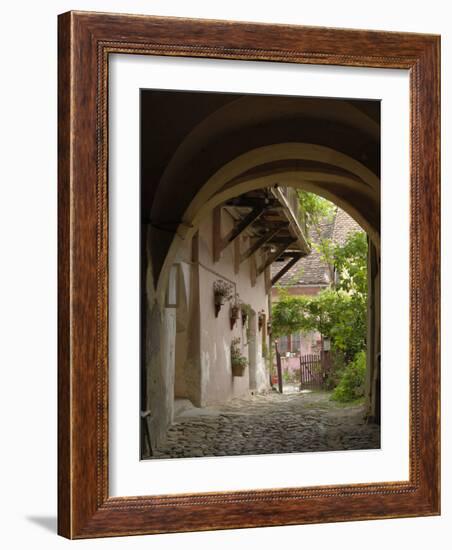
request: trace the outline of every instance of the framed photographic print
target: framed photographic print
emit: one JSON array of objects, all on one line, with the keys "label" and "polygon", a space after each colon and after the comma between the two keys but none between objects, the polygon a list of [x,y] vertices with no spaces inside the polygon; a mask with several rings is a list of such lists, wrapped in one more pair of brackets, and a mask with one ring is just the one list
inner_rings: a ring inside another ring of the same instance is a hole
[{"label": "framed photographic print", "polygon": [[433,515],[439,514],[439,36],[81,12],[70,12],[59,16],[59,534],[77,538]]}]

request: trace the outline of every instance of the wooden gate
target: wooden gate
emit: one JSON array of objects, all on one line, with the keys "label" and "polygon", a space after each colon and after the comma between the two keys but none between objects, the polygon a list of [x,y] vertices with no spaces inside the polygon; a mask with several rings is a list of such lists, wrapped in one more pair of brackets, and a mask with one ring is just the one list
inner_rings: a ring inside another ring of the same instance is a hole
[{"label": "wooden gate", "polygon": [[323,367],[320,354],[309,354],[300,356],[300,389],[323,389],[326,373]]}]

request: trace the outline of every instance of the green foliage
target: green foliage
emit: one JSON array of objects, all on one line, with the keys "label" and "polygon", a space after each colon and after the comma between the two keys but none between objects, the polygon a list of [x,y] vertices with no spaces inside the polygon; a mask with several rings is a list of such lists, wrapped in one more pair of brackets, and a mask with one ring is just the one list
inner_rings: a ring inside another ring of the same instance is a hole
[{"label": "green foliage", "polygon": [[289,370],[285,370],[282,372],[283,382],[286,384],[293,384],[300,383],[300,375],[299,370],[293,371]]},{"label": "green foliage", "polygon": [[329,268],[333,282],[331,287],[314,296],[291,296],[279,287],[279,300],[272,305],[272,322],[273,338],[298,332],[319,332],[323,337],[331,340],[335,366],[328,375],[327,388],[335,388],[334,399],[340,402],[350,402],[362,397],[364,390],[364,379],[366,367],[367,301],[367,235],[361,231],[351,233],[344,244],[340,245],[322,237],[321,224],[334,216],[336,206],[328,201],[312,193],[298,192],[300,204],[305,211],[311,246],[318,251]]},{"label": "green foliage", "polygon": [[248,359],[242,355],[241,351],[240,346],[241,339],[237,337],[231,340],[231,362],[232,366],[242,367],[246,367],[248,364]]},{"label": "green foliage", "polygon": [[366,293],[367,255],[367,238],[365,233],[361,231],[352,232],[343,246],[335,243],[331,239],[322,237],[321,225],[332,220],[337,207],[329,201],[313,193],[298,190],[299,203],[305,214],[307,228],[312,247],[319,252],[324,261],[340,275],[336,287],[343,290]]},{"label": "green foliage", "polygon": [[298,190],[297,192],[300,206],[305,214],[306,223],[309,239],[314,233],[318,238],[320,229],[320,223],[325,220],[332,220],[335,210],[334,204],[320,196],[309,192]]},{"label": "green foliage", "polygon": [[327,289],[314,296],[291,296],[284,291],[279,290],[279,301],[273,304],[272,317],[273,337],[292,334],[299,332],[310,332],[317,331],[323,336],[331,339],[334,349],[342,352],[348,361],[360,350],[364,349],[366,336],[366,301],[361,296],[349,294],[342,290]]},{"label": "green foliage", "polygon": [[343,403],[348,403],[356,400],[364,396],[366,365],[366,355],[364,351],[360,351],[356,355],[353,361],[346,366],[343,372],[338,385],[334,390],[331,398],[336,401]]},{"label": "green foliage", "polygon": [[332,239],[326,238],[319,238],[318,242],[312,242],[311,244],[312,248],[318,251],[320,255],[323,260],[330,268],[330,269],[334,269],[334,259],[336,248],[336,246]]},{"label": "green foliage", "polygon": [[298,332],[310,332],[317,331],[324,337],[331,339],[334,349],[344,354],[345,361],[350,361],[357,353],[365,348],[367,327],[367,239],[365,234],[361,232],[351,233],[344,245],[332,245],[329,251],[336,270],[337,280],[334,288],[325,289],[315,296],[291,296],[280,287],[279,292],[279,300],[273,304],[272,313],[272,324],[274,336],[288,335]]},{"label": "green foliage", "polygon": [[304,331],[308,332],[309,318],[309,313],[308,308],[311,299],[307,296],[291,297],[283,288],[279,288],[278,293],[279,297],[278,301],[272,304],[272,338],[277,338],[283,335],[289,335],[300,331]]},{"label": "green foliage", "polygon": [[357,231],[350,234],[343,246],[336,245],[333,250],[332,255],[332,260],[339,278],[336,282],[336,287],[350,293],[359,294],[363,296],[367,296],[367,237],[365,232]]},{"label": "green foliage", "polygon": [[344,358],[344,353],[336,351],[331,352],[331,365],[326,374],[326,378],[324,380],[324,389],[328,391],[334,390],[339,383],[345,367]]}]

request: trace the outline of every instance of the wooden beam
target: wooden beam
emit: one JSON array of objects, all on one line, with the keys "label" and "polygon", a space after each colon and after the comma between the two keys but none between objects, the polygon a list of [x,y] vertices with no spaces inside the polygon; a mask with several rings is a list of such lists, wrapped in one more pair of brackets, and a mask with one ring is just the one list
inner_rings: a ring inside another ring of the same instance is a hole
[{"label": "wooden beam", "polygon": [[256,207],[247,215],[237,223],[224,239],[222,239],[224,244],[224,248],[231,243],[238,237],[251,225],[261,216],[265,209],[265,207],[261,205]]},{"label": "wooden beam", "polygon": [[286,249],[289,246],[295,242],[297,242],[296,240],[290,239],[284,243],[279,246],[274,252],[270,254],[262,265],[258,268],[257,272],[257,276],[258,276],[280,256]]},{"label": "wooden beam", "polygon": [[291,234],[287,234],[285,235],[279,235],[272,239],[272,244],[274,245],[281,244],[288,241],[290,239],[294,239],[293,235]]},{"label": "wooden beam", "polygon": [[260,197],[245,197],[241,196],[228,200],[225,205],[226,206],[234,207],[238,208],[245,207],[249,207],[254,208],[259,206],[270,207],[274,207],[279,206],[279,201],[273,197],[264,199]]},{"label": "wooden beam", "polygon": [[214,262],[218,262],[222,251],[237,238],[251,225],[258,219],[267,208],[262,202],[257,206],[243,218],[239,221],[234,223],[234,226],[228,234],[224,237],[222,237],[222,218],[221,214],[222,206],[216,207],[213,212],[213,256]]},{"label": "wooden beam", "polygon": [[290,222],[290,226],[291,232],[298,243],[299,248],[307,254],[310,252],[310,247],[308,243],[305,235],[301,226],[284,194],[280,188],[276,185],[271,188],[271,192],[274,196],[279,202],[287,218]]},{"label": "wooden beam", "polygon": [[245,252],[240,255],[240,263],[247,259],[266,243],[272,239],[275,235],[288,226],[288,223],[284,223],[279,226],[274,228],[274,229],[269,231],[255,241]]},{"label": "wooden beam", "polygon": [[293,254],[293,256],[291,260],[271,279],[271,285],[274,286],[290,269],[302,256],[301,252],[296,254]]}]

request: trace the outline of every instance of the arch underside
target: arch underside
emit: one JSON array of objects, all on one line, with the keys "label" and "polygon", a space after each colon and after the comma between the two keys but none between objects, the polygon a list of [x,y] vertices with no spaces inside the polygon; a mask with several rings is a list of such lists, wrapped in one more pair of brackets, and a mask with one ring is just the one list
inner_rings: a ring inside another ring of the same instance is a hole
[{"label": "arch underside", "polygon": [[[142,174],[144,187],[153,188],[143,195],[144,221],[151,224],[151,249],[154,281],[159,288],[159,281],[165,279],[178,239],[193,233],[199,219],[223,200],[250,190],[277,184],[292,186],[312,191],[334,202],[352,216],[367,232],[379,247],[380,219],[380,139],[379,110],[366,109],[365,102],[320,98],[245,95],[237,96],[232,94],[230,99],[207,115],[203,111],[196,124],[191,126],[182,140],[176,144],[162,173],[158,174],[158,181],[154,179],[146,182],[146,173]],[[174,116],[185,116],[186,104],[179,113],[175,107]],[[153,151],[142,153],[152,155]]]},{"label": "arch underside", "polygon": [[[214,208],[230,199],[255,190],[277,186],[292,187],[314,192],[336,204],[350,215],[365,230],[376,247],[380,247],[380,191],[379,178],[365,166],[354,159],[335,150],[314,144],[289,142],[269,145],[248,151],[229,161],[209,177],[193,196],[183,212],[178,211],[176,217],[180,216],[178,224],[174,222],[174,209],[163,208],[154,210],[154,226],[151,230],[151,242],[154,235],[153,257],[154,275],[157,284],[156,289],[157,293],[164,290],[167,270],[174,260],[181,239],[190,238],[196,231],[199,224]],[[173,204],[176,193],[173,188],[172,202],[169,198],[170,193],[165,190],[167,204]]]}]

